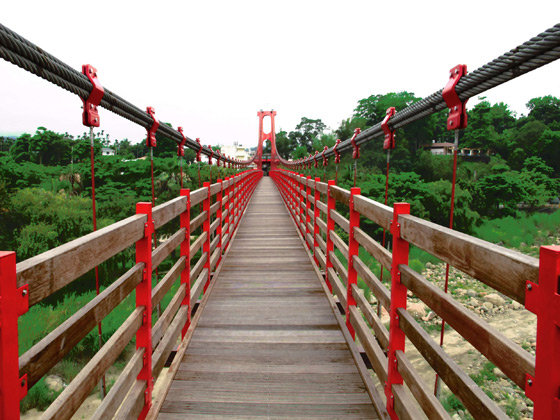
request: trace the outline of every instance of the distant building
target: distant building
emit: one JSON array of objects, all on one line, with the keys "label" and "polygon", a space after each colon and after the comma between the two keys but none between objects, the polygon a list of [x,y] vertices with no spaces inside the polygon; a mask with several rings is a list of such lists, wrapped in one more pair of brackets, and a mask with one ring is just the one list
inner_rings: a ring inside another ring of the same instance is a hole
[{"label": "distant building", "polygon": [[452,143],[444,142],[446,143],[437,143],[434,141],[430,144],[424,145],[422,146],[424,150],[429,150],[434,155],[449,155],[453,153],[454,144]]},{"label": "distant building", "polygon": [[245,149],[242,145],[235,141],[233,145],[227,145],[221,146],[221,153],[226,156],[229,156],[236,159],[243,160],[248,160],[252,155],[247,151]]},{"label": "distant building", "polygon": [[115,150],[111,148],[107,147],[103,147],[102,150],[102,155],[105,156],[114,156],[115,154]]}]

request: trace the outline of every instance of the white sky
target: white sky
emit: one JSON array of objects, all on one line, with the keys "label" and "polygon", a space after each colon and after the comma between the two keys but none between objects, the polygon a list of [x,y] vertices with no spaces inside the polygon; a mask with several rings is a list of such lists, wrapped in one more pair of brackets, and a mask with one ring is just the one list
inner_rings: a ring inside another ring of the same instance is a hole
[{"label": "white sky", "polygon": [[[424,97],[443,87],[451,67],[464,62],[472,71],[560,21],[560,0],[461,1],[290,1],[103,1],[3,1],[1,9],[2,23],[76,69],[87,63],[96,66],[101,84],[139,107],[154,106],[157,119],[183,126],[190,137],[201,137],[203,144],[231,144],[237,140],[245,146],[256,146],[258,126],[257,112],[260,108],[277,110],[276,129],[292,130],[303,116],[321,119],[332,129],[351,114],[358,100],[374,94],[405,90]],[[32,132],[41,125],[53,130],[78,135],[86,130],[81,124],[81,101],[75,96],[0,59],[0,133]],[[527,113],[524,104],[531,98],[550,94],[560,97],[560,65],[558,61],[492,90],[486,95],[491,102],[507,102],[518,114]],[[128,138],[135,143],[145,138],[145,130],[101,108],[101,127],[114,138]]]}]

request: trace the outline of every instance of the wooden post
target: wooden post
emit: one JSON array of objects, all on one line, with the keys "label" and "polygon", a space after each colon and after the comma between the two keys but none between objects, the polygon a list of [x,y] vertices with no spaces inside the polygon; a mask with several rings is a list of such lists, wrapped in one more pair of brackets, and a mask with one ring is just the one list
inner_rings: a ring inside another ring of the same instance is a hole
[{"label": "wooden post", "polygon": [[207,280],[204,287],[204,294],[209,286],[211,276],[210,253],[210,247],[211,241],[210,234],[211,216],[210,212],[211,200],[211,186],[210,182],[204,182],[203,187],[207,188],[207,198],[203,202],[203,211],[207,212],[206,218],[204,219],[203,226],[203,232],[207,233],[206,239],[203,245],[203,253],[206,253],[207,257],[204,267],[207,271]]},{"label": "wooden post", "polygon": [[145,224],[144,237],[136,242],[136,263],[144,263],[142,282],[136,287],[136,307],[144,307],[142,324],[136,334],[136,349],[144,348],[143,366],[137,377],[137,381],[146,381],[146,390],[144,396],[144,406],[138,419],[142,420],[145,418],[151,406],[152,402],[153,378],[152,373],[152,264],[152,238],[154,231],[154,224],[152,218],[152,203],[146,202],[141,202],[136,204],[136,214],[144,214],[148,217]]},{"label": "wooden post", "polygon": [[316,248],[319,246],[317,238],[317,235],[320,235],[320,230],[316,220],[320,217],[320,211],[316,203],[320,201],[320,193],[317,188],[317,183],[321,181],[321,177],[315,177],[314,184],[315,189],[314,200],[314,221],[313,244],[313,254],[315,263],[319,268],[319,261],[316,255]]},{"label": "wooden post", "polygon": [[190,273],[191,264],[190,247],[190,220],[191,222],[190,213],[191,208],[190,189],[180,189],[180,195],[186,197],[187,201],[185,211],[180,214],[180,228],[185,228],[185,236],[180,246],[180,253],[181,257],[185,257],[185,267],[181,273],[181,283],[186,285],[186,291],[185,296],[181,304],[188,307],[187,319],[182,329],[182,337],[184,338],[191,321],[191,315],[192,309],[190,297],[191,282]]},{"label": "wooden post", "polygon": [[17,288],[16,271],[16,253],[1,251],[0,256],[0,418],[20,420],[20,400],[27,395],[27,375],[19,377],[18,318],[28,311],[29,289],[27,285]]},{"label": "wooden post", "polygon": [[388,377],[385,386],[385,392],[387,399],[387,410],[392,420],[399,419],[394,409],[394,398],[392,388],[393,385],[403,385],[403,379],[398,370],[396,351],[405,351],[405,333],[400,329],[397,309],[402,308],[406,309],[407,303],[407,289],[401,282],[401,274],[399,268],[399,264],[407,265],[409,258],[409,243],[402,239],[400,235],[400,224],[397,217],[401,214],[410,214],[410,205],[407,203],[395,203],[393,209],[393,219],[390,226],[390,231],[393,236],[393,247],[391,273],[391,294],[390,323],[388,357]]},{"label": "wooden post", "polygon": [[332,285],[329,279],[329,268],[333,268],[333,264],[329,253],[334,251],[334,244],[331,237],[331,232],[334,232],[335,223],[331,215],[331,210],[335,210],[335,200],[331,193],[331,186],[335,185],[335,180],[329,180],[327,190],[327,223],[326,246],[326,267],[325,280],[330,292],[332,293]]},{"label": "wooden post", "polygon": [[538,420],[560,420],[560,365],[558,358],[560,351],[560,246],[542,246],[540,250],[539,273],[539,284],[528,281],[526,287],[526,308],[537,315],[535,376],[526,375],[525,393],[534,403],[533,419]]},{"label": "wooden post", "polygon": [[361,191],[357,186],[350,189],[350,194],[351,192],[349,203],[350,212],[349,219],[349,245],[348,268],[347,294],[346,299],[346,325],[353,339],[355,338],[355,332],[350,320],[350,306],[356,306],[356,302],[352,292],[352,284],[357,284],[357,273],[353,263],[353,256],[359,254],[359,244],[354,236],[354,228],[359,227],[360,223],[360,214],[354,208],[354,195],[360,195]]}]

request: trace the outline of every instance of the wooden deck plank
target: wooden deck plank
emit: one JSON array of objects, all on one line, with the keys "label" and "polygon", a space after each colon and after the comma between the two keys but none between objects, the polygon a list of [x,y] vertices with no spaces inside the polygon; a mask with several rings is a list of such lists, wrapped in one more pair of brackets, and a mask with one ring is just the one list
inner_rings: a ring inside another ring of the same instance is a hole
[{"label": "wooden deck plank", "polygon": [[259,418],[328,419],[373,419],[377,418],[365,386],[320,282],[278,192],[270,179],[264,178],[257,188],[218,276],[214,280],[215,284],[159,414],[160,420],[195,419],[255,419]]}]

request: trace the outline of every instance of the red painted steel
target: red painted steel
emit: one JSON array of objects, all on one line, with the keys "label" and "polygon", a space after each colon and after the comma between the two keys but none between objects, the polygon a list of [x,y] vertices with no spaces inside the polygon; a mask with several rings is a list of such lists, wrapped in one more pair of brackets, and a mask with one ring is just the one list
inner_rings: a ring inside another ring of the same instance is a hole
[{"label": "red painted steel", "polygon": [[182,157],[184,157],[184,145],[186,142],[186,137],[184,134],[184,132],[183,127],[178,127],[177,129],[180,134],[182,138],[181,142],[178,145],[177,156]]},{"label": "red painted steel", "polygon": [[442,92],[442,96],[449,109],[449,115],[447,121],[447,130],[465,129],[467,125],[467,117],[466,106],[467,100],[461,101],[455,89],[461,78],[463,76],[467,74],[467,66],[463,64],[464,65],[458,65],[450,70],[449,80]]},{"label": "red painted steel", "polygon": [[[298,198],[298,202],[300,218],[300,224],[298,224],[298,226],[303,237],[304,235],[305,237],[305,227],[303,228],[301,227],[301,223],[305,223],[306,218],[305,216],[306,206],[305,197],[303,196],[305,193],[306,189],[303,183],[298,183],[299,193]],[[303,174],[299,174],[303,179],[304,175]]]},{"label": "red painted steel", "polygon": [[352,157],[354,159],[359,159],[360,157],[360,147],[356,142],[356,137],[361,133],[361,129],[360,128],[356,128],[353,135],[351,139],[351,143],[353,148]]},{"label": "red painted steel", "polygon": [[97,71],[92,65],[86,64],[88,65],[82,65],[82,74],[86,75],[92,84],[92,90],[86,100],[82,99],[83,105],[83,113],[82,115],[83,125],[90,127],[99,127],[100,123],[100,119],[97,107],[100,103],[104,95],[104,90],[97,77]]},{"label": "red painted steel", "polygon": [[223,180],[219,179],[217,181],[220,185],[220,189],[217,194],[217,198],[216,199],[219,204],[217,209],[216,218],[220,220],[218,225],[216,229],[216,235],[218,235],[218,243],[217,247],[221,250],[216,265],[217,267],[220,263],[222,258],[223,250],[222,244],[223,238],[223,210],[222,212],[223,204]]},{"label": "red painted steel", "polygon": [[401,274],[399,268],[401,264],[407,265],[409,257],[409,243],[401,238],[400,233],[400,225],[398,221],[398,216],[402,214],[410,214],[410,203],[395,203],[393,207],[393,219],[391,222],[390,231],[393,236],[393,246],[391,276],[391,297],[390,320],[389,342],[388,357],[388,377],[385,386],[385,392],[387,399],[387,409],[392,420],[399,419],[394,410],[394,398],[392,390],[392,385],[399,385],[403,384],[403,379],[398,371],[396,355],[395,353],[399,350],[404,352],[405,348],[405,335],[399,326],[399,320],[397,310],[400,308],[406,308],[407,302],[407,289],[401,282]]},{"label": "red painted steel", "polygon": [[310,214],[310,207],[311,203],[309,199],[310,189],[309,182],[310,184],[311,176],[307,176],[306,179],[306,190],[305,194],[306,210],[305,215],[306,213],[305,222],[305,234],[304,238],[305,240],[304,242],[310,250],[310,246],[307,240],[307,236],[310,232],[309,225],[310,219],[311,221]]},{"label": "red painted steel", "polygon": [[207,280],[204,287],[204,293],[205,293],[210,283],[211,272],[210,259],[210,246],[211,242],[210,233],[211,218],[210,209],[211,203],[210,182],[204,182],[202,187],[207,188],[207,198],[203,202],[203,211],[207,212],[206,218],[204,219],[203,226],[203,232],[206,232],[207,235],[203,245],[203,253],[206,253],[207,258],[204,267],[207,271]]},{"label": "red painted steel", "polygon": [[155,111],[153,107],[147,107],[147,112],[153,120],[153,124],[152,125],[147,131],[147,140],[146,138],[147,144],[146,142],[147,147],[156,147],[157,143],[156,136],[156,132],[159,126],[159,122],[155,117]]},{"label": "red painted steel", "polygon": [[320,201],[320,193],[317,188],[317,183],[321,181],[321,177],[315,177],[314,183],[315,187],[314,202],[314,222],[313,227],[314,225],[313,240],[313,253],[315,262],[319,267],[319,262],[316,256],[316,248],[319,247],[317,236],[320,235],[319,225],[317,223],[317,219],[320,218],[320,211],[316,203]]},{"label": "red painted steel", "polygon": [[191,322],[191,303],[190,294],[191,286],[190,269],[191,265],[190,246],[190,220],[191,222],[190,214],[191,208],[190,189],[180,189],[180,196],[186,197],[187,201],[185,211],[180,214],[180,227],[185,229],[185,236],[180,246],[180,255],[185,258],[185,267],[181,273],[181,283],[186,284],[186,293],[181,305],[185,305],[189,308],[186,322],[182,329],[182,337],[184,337]]},{"label": "red painted steel", "polygon": [[386,149],[395,149],[395,140],[394,136],[395,130],[391,130],[388,125],[390,119],[396,112],[395,107],[391,107],[386,110],[386,115],[381,124],[382,129],[385,134],[383,148]]},{"label": "red painted steel", "polygon": [[28,308],[29,288],[27,284],[17,289],[16,274],[16,256],[15,252],[0,251],[0,419],[20,419],[20,401],[27,393],[27,374],[20,378],[19,374],[18,341],[18,317],[27,312]]},{"label": "red painted steel", "polygon": [[525,393],[534,403],[533,419],[538,420],[560,420],[560,365],[559,361],[560,349],[560,246],[544,246],[540,248],[539,273],[539,284],[527,281],[525,305],[527,309],[537,315],[536,354],[535,376],[526,375]]},{"label": "red painted steel", "polygon": [[152,402],[153,379],[152,372],[152,335],[151,331],[152,325],[152,237],[154,230],[154,224],[152,218],[152,203],[142,202],[136,204],[136,214],[144,214],[148,217],[145,226],[144,237],[136,242],[136,263],[144,263],[143,277],[142,281],[136,288],[136,307],[144,307],[142,324],[136,334],[136,349],[144,348],[144,356],[142,369],[138,375],[137,380],[142,381],[146,381],[146,388],[143,408],[139,418],[141,420],[145,418],[151,406]]},{"label": "red painted steel", "polygon": [[[270,169],[272,170],[276,169],[279,160],[275,140],[275,121],[276,111],[273,110],[269,111],[264,111],[260,110],[257,114],[259,118],[259,130],[257,152],[256,156],[255,161],[258,170],[262,170],[262,166],[263,158],[262,160],[264,141],[269,140],[271,144],[270,165]],[[268,134],[264,132],[263,121],[266,116],[270,117],[271,123],[271,130]]]},{"label": "red painted steel", "polygon": [[334,180],[329,180],[327,190],[327,223],[326,246],[326,271],[325,280],[330,292],[332,293],[332,285],[329,278],[329,268],[333,268],[333,264],[330,256],[330,252],[334,251],[334,244],[331,237],[331,232],[334,232],[335,226],[334,220],[331,215],[331,210],[335,210],[336,206],[336,201],[331,193],[331,187],[336,184]]},{"label": "red painted steel", "polygon": [[352,284],[357,284],[357,273],[353,263],[353,256],[358,255],[359,253],[359,244],[354,236],[354,229],[360,226],[360,213],[354,209],[354,195],[361,195],[361,188],[353,187],[350,191],[349,210],[350,208],[349,221],[349,243],[348,272],[346,314],[346,324],[349,331],[353,338],[355,338],[354,328],[350,322],[350,318],[349,311],[351,306],[356,306],[356,302],[352,292]]},{"label": "red painted steel", "polygon": [[224,248],[224,253],[229,246],[231,242],[231,226],[230,222],[231,212],[231,199],[230,195],[231,189],[231,185],[233,177],[230,176],[225,178],[228,185],[225,190],[225,196],[227,199],[225,206],[226,215],[224,219],[224,226],[227,225],[227,229],[225,230],[224,235],[228,234],[228,241]]},{"label": "red painted steel", "polygon": [[[199,144],[199,148],[196,153],[196,160],[197,162],[201,162],[201,153],[203,149],[203,147],[201,143],[200,138],[196,138],[196,142]],[[200,180],[199,179],[199,184],[200,184]],[[199,186],[200,189],[200,185]]]}]

